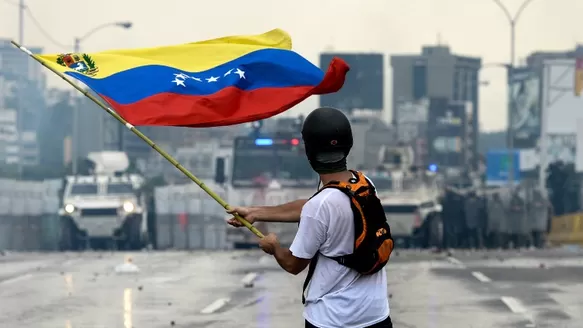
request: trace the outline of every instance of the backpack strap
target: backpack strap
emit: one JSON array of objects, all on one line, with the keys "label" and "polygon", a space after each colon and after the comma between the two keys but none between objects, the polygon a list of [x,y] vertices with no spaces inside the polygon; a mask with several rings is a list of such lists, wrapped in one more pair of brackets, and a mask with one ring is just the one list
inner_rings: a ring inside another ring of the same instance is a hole
[{"label": "backpack strap", "polygon": [[305,304],[305,293],[315,271],[316,265],[318,261],[319,255],[317,252],[310,262],[307,275],[304,282],[302,292],[302,304]]},{"label": "backpack strap", "polygon": [[[339,190],[348,196],[351,200],[351,208],[352,206],[352,200],[355,194],[356,193],[361,191],[362,187],[356,190],[349,189],[350,184],[342,183],[342,184],[338,181],[331,181],[325,185],[313,195],[310,199],[314,197],[318,194],[325,189],[330,188],[334,188]],[[302,294],[302,304],[305,304],[305,293],[310,282],[313,276],[318,260],[320,254],[318,251],[314,256],[310,262],[305,280],[303,285]],[[358,183],[363,176],[366,180],[368,187],[372,188],[373,193],[375,191],[374,187],[370,181],[365,177],[358,172],[350,170],[350,171],[354,176],[356,178],[352,178],[350,182],[354,184]],[[348,258],[344,256],[340,256],[336,257],[327,257],[334,260],[343,265],[345,264]]]},{"label": "backpack strap", "polygon": [[[311,260],[309,264],[308,271],[308,272],[304,281],[303,287],[302,290],[302,304],[305,304],[305,293],[310,281],[313,276],[318,259],[319,255],[318,251]],[[325,186],[320,189],[313,195],[309,198],[311,199],[317,195],[323,190],[327,187]],[[298,224],[298,227],[301,223],[301,220]]]}]

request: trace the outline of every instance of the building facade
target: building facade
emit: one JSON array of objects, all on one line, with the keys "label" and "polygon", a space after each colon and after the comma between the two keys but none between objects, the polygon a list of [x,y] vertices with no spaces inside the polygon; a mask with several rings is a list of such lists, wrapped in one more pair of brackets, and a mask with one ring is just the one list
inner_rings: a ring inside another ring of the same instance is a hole
[{"label": "building facade", "polygon": [[[46,106],[45,100],[46,78],[43,71],[43,67],[13,46],[8,39],[0,39],[0,108],[5,114],[12,112],[16,113],[15,120],[6,120],[6,114],[2,124],[3,135],[0,147],[0,156],[5,164],[39,165],[37,138],[36,133],[43,120],[42,114]],[[41,53],[43,48],[33,47],[28,48],[34,53]],[[15,136],[6,136],[7,133],[11,134],[15,132]]]},{"label": "building facade", "polygon": [[[403,104],[420,102],[424,99],[439,98],[451,102],[470,102],[472,109],[469,125],[473,127],[471,133],[469,143],[472,148],[471,152],[476,154],[477,150],[479,106],[479,71],[481,64],[481,58],[462,56],[453,54],[447,46],[439,45],[435,46],[424,46],[420,54],[402,55],[391,55],[391,64],[393,75],[392,121],[399,131],[398,121],[403,121],[398,115],[404,115]],[[467,164],[476,169],[478,164],[477,156],[469,156]],[[411,106],[415,109],[420,106]],[[430,111],[425,115],[430,116]]]}]

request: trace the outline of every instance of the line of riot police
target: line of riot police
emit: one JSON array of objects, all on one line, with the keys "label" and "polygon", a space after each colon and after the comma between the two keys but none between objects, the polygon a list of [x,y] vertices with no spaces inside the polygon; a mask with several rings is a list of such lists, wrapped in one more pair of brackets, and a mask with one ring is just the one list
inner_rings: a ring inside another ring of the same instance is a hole
[{"label": "line of riot police", "polygon": [[545,194],[536,189],[529,189],[518,187],[511,190],[502,188],[493,190],[465,189],[459,189],[452,187],[446,187],[442,200],[443,248],[468,248],[472,249],[487,248],[512,248],[535,247],[540,248],[545,246],[545,239],[552,214],[552,208]]}]

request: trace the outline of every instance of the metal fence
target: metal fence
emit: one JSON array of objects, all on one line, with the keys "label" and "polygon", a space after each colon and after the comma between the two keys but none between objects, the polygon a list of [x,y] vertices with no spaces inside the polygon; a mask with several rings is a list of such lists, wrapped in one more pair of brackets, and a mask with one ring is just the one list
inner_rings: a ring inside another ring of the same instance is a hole
[{"label": "metal fence", "polygon": [[[225,222],[226,215],[223,208],[197,185],[190,183],[190,184],[159,187],[155,189],[156,227],[157,249],[225,249],[229,247],[226,236],[227,226]],[[221,197],[225,198],[225,189],[209,181],[207,185]]]},{"label": "metal fence", "polygon": [[58,219],[56,215],[59,204],[59,192],[61,185],[61,180],[49,180],[41,182],[35,182],[0,179],[0,249],[20,251],[47,250],[53,250],[57,248],[58,237]]}]

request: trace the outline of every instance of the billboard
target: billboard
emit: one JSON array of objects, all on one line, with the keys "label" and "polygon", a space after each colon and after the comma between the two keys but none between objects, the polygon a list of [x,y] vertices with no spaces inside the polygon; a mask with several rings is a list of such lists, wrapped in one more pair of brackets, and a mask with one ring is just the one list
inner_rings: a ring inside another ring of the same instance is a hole
[{"label": "billboard", "polygon": [[429,160],[431,163],[447,167],[456,167],[465,166],[466,162],[464,158],[466,130],[466,108],[465,104],[451,104],[447,98],[430,98],[428,119],[427,124],[427,133]]},{"label": "billboard", "polygon": [[520,173],[520,156],[517,150],[510,152],[506,149],[498,150],[488,151],[486,155],[486,181],[488,185],[501,185],[505,184],[509,181],[510,169],[510,156],[512,156],[513,178],[514,183],[519,182],[521,178]]},{"label": "billboard", "polygon": [[326,72],[329,64],[334,57],[341,57],[350,67],[350,71],[347,73],[344,85],[338,92],[320,96],[320,106],[326,106],[333,107],[347,111],[355,109],[365,109],[382,111],[383,107],[384,79],[384,55],[380,53],[358,53],[354,54],[344,53],[322,53],[320,56],[320,68]]},{"label": "billboard", "polygon": [[[547,149],[545,163],[549,164],[557,161],[561,161],[565,163],[577,163],[577,134],[569,134],[549,133],[547,136]],[[530,149],[521,149],[521,170],[525,171],[534,169],[540,164],[541,156],[540,148],[534,148]]]},{"label": "billboard", "polygon": [[397,133],[398,140],[409,143],[425,136],[426,125],[429,108],[429,101],[427,98],[423,98],[417,101],[398,101],[395,109]]},{"label": "billboard", "polygon": [[541,118],[541,99],[540,94],[541,86],[539,73],[529,68],[515,68],[511,73],[509,70],[509,101],[508,107],[509,109],[509,118],[511,129],[511,136],[513,139],[513,148],[517,149],[534,148],[540,135],[541,125],[540,126]]}]

